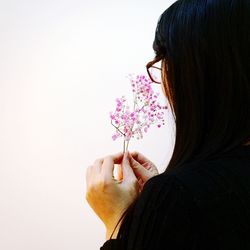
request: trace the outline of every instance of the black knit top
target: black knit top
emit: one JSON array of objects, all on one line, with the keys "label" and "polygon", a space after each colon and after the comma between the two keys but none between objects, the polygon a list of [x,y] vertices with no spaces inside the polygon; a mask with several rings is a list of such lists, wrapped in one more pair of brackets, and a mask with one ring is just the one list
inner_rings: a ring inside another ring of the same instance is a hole
[{"label": "black knit top", "polygon": [[215,159],[197,163],[191,163],[187,164],[182,168],[158,175],[148,180],[143,189],[133,211],[132,218],[124,238],[107,240],[100,249],[105,250],[206,250],[250,250],[250,146],[241,146]]}]

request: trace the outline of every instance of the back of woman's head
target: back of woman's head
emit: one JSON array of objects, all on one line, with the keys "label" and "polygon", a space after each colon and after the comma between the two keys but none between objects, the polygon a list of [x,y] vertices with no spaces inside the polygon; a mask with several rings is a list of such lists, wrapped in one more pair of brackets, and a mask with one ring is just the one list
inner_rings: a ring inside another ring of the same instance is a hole
[{"label": "back of woman's head", "polygon": [[[173,154],[165,172],[191,161],[215,158],[221,153],[231,150],[247,141],[250,137],[250,48],[250,0],[181,0],[174,2],[161,16],[156,31],[153,47],[156,53],[156,59],[162,60],[163,81],[163,87],[175,117],[176,125],[176,139]],[[125,218],[122,222],[117,238],[126,240],[134,209],[137,200],[135,200],[124,213],[121,219]]]},{"label": "back of woman's head", "polygon": [[250,0],[179,0],[170,6],[161,16],[157,26],[153,48],[158,59],[162,59],[163,86],[175,117],[176,125],[176,140],[173,155],[168,165],[168,169],[190,161],[215,157],[219,153],[229,150],[246,142],[250,136],[250,52]]}]

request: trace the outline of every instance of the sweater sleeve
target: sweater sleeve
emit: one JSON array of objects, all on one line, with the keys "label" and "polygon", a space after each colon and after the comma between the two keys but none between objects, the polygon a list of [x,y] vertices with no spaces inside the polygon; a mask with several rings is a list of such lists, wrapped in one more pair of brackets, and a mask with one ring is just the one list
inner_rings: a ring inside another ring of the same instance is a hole
[{"label": "sweater sleeve", "polygon": [[194,212],[193,200],[192,196],[184,186],[180,182],[175,175],[167,174],[161,174],[148,180],[144,187],[136,204],[130,222],[129,227],[125,227],[127,231],[122,238],[107,240],[100,249],[103,250],[130,250],[134,249],[139,250],[161,250],[166,248],[170,250],[185,249],[189,249],[187,246],[191,247],[194,243],[195,232],[194,231],[194,220],[191,224],[191,216]]}]

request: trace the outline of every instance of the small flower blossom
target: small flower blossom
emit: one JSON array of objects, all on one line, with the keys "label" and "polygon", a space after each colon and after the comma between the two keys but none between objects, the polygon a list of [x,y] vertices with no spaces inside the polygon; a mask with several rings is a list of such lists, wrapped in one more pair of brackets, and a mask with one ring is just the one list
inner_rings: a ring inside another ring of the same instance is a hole
[{"label": "small flower blossom", "polygon": [[115,112],[110,112],[111,123],[116,129],[116,133],[112,137],[113,141],[123,136],[124,138],[124,142],[127,142],[127,147],[131,138],[143,139],[143,130],[146,134],[150,126],[156,123],[158,128],[165,124],[164,115],[164,110],[167,109],[167,106],[161,106],[157,100],[160,94],[154,92],[151,86],[152,82],[149,77],[142,75],[133,76],[130,73],[129,78],[134,96],[133,111],[127,103],[126,97],[116,98],[116,105]]}]

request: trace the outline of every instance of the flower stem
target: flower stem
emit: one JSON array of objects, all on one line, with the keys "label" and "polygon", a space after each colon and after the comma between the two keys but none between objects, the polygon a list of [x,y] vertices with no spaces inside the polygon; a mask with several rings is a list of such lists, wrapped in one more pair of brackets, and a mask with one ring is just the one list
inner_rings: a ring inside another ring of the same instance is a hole
[{"label": "flower stem", "polygon": [[123,145],[123,154],[128,151],[128,147],[130,140],[126,141],[124,138]]},{"label": "flower stem", "polygon": [[130,140],[127,142],[126,151],[128,151],[128,147]]},{"label": "flower stem", "polygon": [[123,146],[123,155],[125,152],[125,142],[126,142],[124,137]]}]

